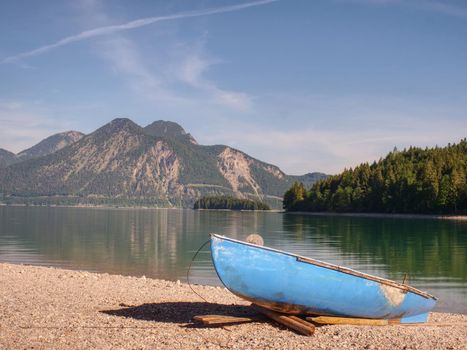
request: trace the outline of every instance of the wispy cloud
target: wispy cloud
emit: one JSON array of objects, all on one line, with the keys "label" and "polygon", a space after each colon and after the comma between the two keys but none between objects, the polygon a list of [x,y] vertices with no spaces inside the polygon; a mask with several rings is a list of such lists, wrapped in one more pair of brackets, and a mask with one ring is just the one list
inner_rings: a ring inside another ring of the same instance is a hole
[{"label": "wispy cloud", "polygon": [[[219,124],[211,124],[209,130],[191,130],[194,137],[202,144],[212,144],[223,143],[239,149],[257,158],[280,166],[288,174],[301,174],[311,171],[320,171],[328,173],[338,173],[346,167],[353,167],[363,162],[372,162],[384,156],[396,146],[400,149],[411,146],[425,147],[457,142],[464,137],[467,124],[465,109],[467,105],[453,107],[410,98],[405,99],[380,96],[292,96],[268,96],[269,105],[266,109],[262,100],[257,101],[256,109],[252,115],[268,117],[261,118],[225,119]],[[289,123],[286,114],[291,114]]]},{"label": "wispy cloud", "polygon": [[125,77],[129,83],[131,88],[138,94],[162,94],[161,82],[154,73],[147,68],[136,46],[129,40],[121,36],[114,35],[98,43],[98,51],[100,56],[110,63],[110,67],[117,75]]},{"label": "wispy cloud", "polygon": [[203,91],[209,95],[214,102],[223,105],[242,111],[246,111],[250,109],[252,104],[251,98],[248,94],[241,92],[222,89],[213,82],[205,77],[206,72],[214,65],[222,63],[220,60],[207,57],[203,52],[204,40],[199,44],[194,47],[191,47],[185,52],[181,61],[176,64],[172,64],[172,70],[177,78],[182,82],[196,89]]},{"label": "wispy cloud", "polygon": [[245,93],[221,88],[213,81],[206,78],[205,74],[208,68],[220,61],[206,58],[203,44],[185,45],[184,50],[171,55],[170,63],[162,61],[157,64],[149,64],[150,58],[142,54],[136,43],[122,36],[114,34],[104,40],[99,41],[97,48],[98,54],[109,63],[108,67],[112,70],[119,79],[123,79],[125,84],[129,87],[136,97],[151,102],[159,107],[165,105],[174,113],[176,109],[182,107],[190,110],[194,109],[199,111],[201,105],[206,106],[217,106],[242,112],[248,111],[251,106],[251,97]]},{"label": "wispy cloud", "polygon": [[260,0],[257,1],[234,5],[195,11],[183,12],[171,15],[163,16],[142,18],[125,23],[124,24],[104,26],[84,31],[78,34],[66,37],[54,43],[42,46],[35,49],[4,58],[0,60],[0,64],[15,62],[25,58],[42,54],[50,50],[72,43],[95,37],[138,28],[153,24],[157,22],[167,21],[195,17],[207,16],[212,15],[243,10],[252,7],[265,5],[279,0]]},{"label": "wispy cloud", "polygon": [[[339,173],[346,167],[354,167],[363,162],[373,162],[384,156],[396,146],[400,149],[411,146],[417,146],[422,147],[440,145],[445,145],[449,142],[457,142],[465,135],[459,130],[466,125],[447,125],[441,124],[431,124],[399,130],[395,133],[385,132],[384,128],[363,129],[360,125],[340,130],[307,126],[299,130],[288,130],[275,127],[260,127],[249,124],[225,127],[219,130],[212,131],[212,143],[226,143],[262,160],[278,165],[288,174],[301,174],[313,171],[320,171],[332,174]],[[203,143],[204,137],[199,137],[194,133],[195,137]]]}]

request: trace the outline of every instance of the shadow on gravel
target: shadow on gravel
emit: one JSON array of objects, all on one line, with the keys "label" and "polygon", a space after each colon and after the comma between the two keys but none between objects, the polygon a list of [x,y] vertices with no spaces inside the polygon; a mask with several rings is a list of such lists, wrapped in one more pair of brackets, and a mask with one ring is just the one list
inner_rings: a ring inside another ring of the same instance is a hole
[{"label": "shadow on gravel", "polygon": [[255,310],[248,306],[217,304],[202,302],[165,302],[161,303],[156,303],[144,304],[137,306],[130,306],[123,304],[119,304],[124,308],[113,310],[102,310],[100,312],[110,315],[158,322],[181,323],[187,323],[192,322],[192,318],[197,315],[206,315],[210,314],[232,316],[257,316]]}]

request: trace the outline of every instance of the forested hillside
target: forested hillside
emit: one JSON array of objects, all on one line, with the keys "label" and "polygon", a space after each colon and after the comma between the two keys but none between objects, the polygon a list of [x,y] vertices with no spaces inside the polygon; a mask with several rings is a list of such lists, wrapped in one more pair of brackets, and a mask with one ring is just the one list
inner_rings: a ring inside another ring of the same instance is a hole
[{"label": "forested hillside", "polygon": [[429,149],[423,149],[414,147],[401,151],[396,149],[384,158],[372,164],[364,163],[353,169],[346,169],[342,173],[317,182],[308,190],[301,184],[297,182],[284,195],[284,208],[289,211],[321,211],[354,212],[407,213],[440,214],[467,214],[467,140],[463,139],[457,144],[449,145],[443,148],[437,147]]}]

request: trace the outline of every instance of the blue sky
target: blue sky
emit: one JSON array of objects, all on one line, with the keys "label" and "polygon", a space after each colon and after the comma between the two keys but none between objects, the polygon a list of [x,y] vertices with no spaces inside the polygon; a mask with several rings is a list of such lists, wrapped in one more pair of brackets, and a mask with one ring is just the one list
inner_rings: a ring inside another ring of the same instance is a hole
[{"label": "blue sky", "polygon": [[287,173],[298,174],[313,171],[335,173],[364,161],[375,161],[394,147],[446,145],[467,136],[467,5],[466,1],[432,0],[382,0],[174,1],[86,0],[52,1],[13,0],[0,2],[0,147],[16,152],[28,147],[53,133],[73,129],[88,133],[116,117],[128,117],[143,126],[155,120],[164,119],[178,122],[202,144],[226,144],[238,148],[255,157],[279,166]]}]

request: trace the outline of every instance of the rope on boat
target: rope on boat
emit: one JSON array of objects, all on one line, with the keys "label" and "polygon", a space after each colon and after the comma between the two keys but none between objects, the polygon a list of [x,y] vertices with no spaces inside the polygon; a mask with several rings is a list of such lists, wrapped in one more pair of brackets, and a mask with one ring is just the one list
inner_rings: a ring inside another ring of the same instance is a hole
[{"label": "rope on boat", "polygon": [[201,245],[192,258],[192,259],[187,270],[187,282],[192,292],[202,299],[204,301],[207,303],[209,303],[206,299],[194,290],[190,282],[189,277],[190,272],[192,265],[196,258],[198,254],[211,240],[209,239]]}]

